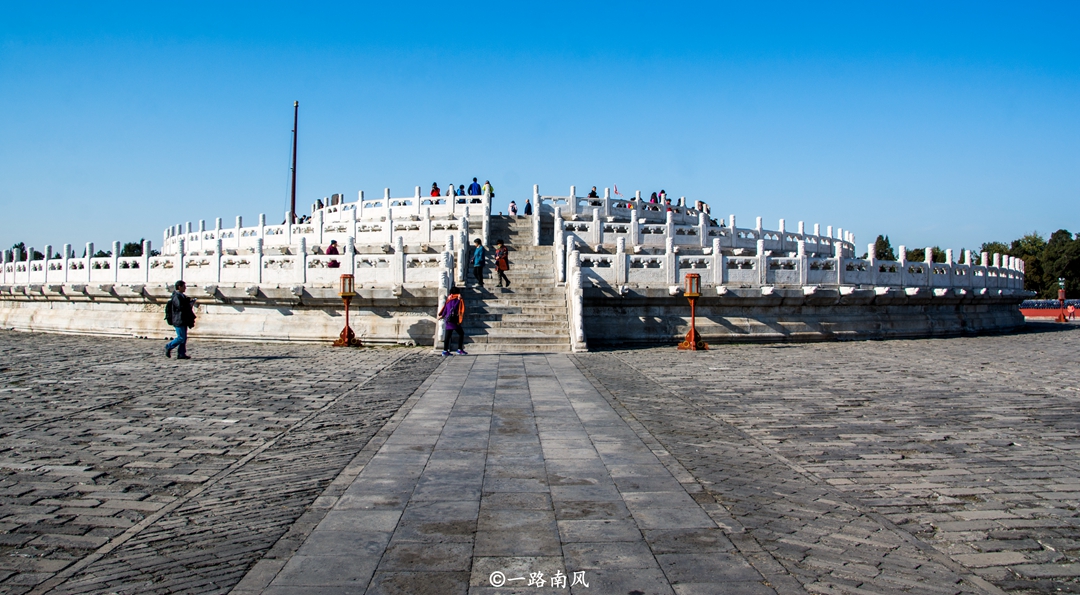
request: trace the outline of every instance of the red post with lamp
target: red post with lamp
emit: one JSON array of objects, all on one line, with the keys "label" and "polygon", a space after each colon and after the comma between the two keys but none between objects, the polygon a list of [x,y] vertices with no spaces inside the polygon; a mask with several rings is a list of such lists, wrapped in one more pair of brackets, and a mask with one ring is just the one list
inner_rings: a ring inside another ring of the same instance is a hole
[{"label": "red post with lamp", "polygon": [[689,301],[691,310],[691,329],[687,334],[684,341],[678,345],[678,349],[683,350],[708,350],[708,345],[702,340],[700,335],[696,329],[696,312],[695,307],[696,299],[701,296],[700,289],[700,274],[688,273],[685,277],[685,283],[684,294]]},{"label": "red post with lamp", "polygon": [[347,274],[340,275],[340,287],[339,294],[342,298],[344,302],[345,314],[345,326],[339,337],[333,344],[333,346],[344,347],[363,347],[361,341],[357,339],[349,324],[349,314],[351,299],[356,295],[353,275]]}]

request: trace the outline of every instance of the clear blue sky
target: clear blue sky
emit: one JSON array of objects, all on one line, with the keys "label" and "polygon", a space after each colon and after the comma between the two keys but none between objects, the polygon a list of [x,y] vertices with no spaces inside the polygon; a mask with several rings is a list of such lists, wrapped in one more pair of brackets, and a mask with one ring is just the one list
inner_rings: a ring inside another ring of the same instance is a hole
[{"label": "clear blue sky", "polygon": [[285,209],[293,100],[301,104],[298,204],[337,192],[406,195],[416,186],[490,178],[497,191],[497,210],[513,198],[522,204],[536,182],[544,193],[565,194],[570,184],[608,186],[707,200],[719,214],[736,213],[744,226],[760,214],[772,228],[780,217],[853,229],[861,246],[886,233],[896,245],[972,248],[987,240],[1010,240],[1030,231],[1080,230],[1080,5],[1074,2],[620,3],[320,3],[8,2],[3,2],[0,31],[0,246],[126,241],[147,237],[159,246],[163,227],[187,220],[267,216],[278,224]]}]

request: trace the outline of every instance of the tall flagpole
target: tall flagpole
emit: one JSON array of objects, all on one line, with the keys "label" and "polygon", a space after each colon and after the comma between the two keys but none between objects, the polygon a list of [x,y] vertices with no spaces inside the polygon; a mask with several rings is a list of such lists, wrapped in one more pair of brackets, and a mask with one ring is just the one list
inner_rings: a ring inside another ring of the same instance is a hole
[{"label": "tall flagpole", "polygon": [[294,101],[294,121],[293,138],[292,157],[291,180],[290,220],[290,223],[295,223],[296,219],[296,172],[297,150],[297,135],[298,113],[298,101]]}]

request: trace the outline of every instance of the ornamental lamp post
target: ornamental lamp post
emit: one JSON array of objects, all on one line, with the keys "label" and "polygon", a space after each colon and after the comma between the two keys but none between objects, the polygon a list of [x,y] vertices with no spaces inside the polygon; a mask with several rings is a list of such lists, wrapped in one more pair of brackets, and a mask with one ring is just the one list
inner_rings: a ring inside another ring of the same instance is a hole
[{"label": "ornamental lamp post", "polygon": [[344,302],[345,314],[345,326],[339,337],[333,344],[333,346],[344,347],[361,347],[363,346],[360,340],[356,338],[354,333],[349,324],[349,312],[351,300],[356,294],[354,286],[354,277],[350,274],[344,274],[340,276],[340,283],[339,296],[341,296]]},{"label": "ornamental lamp post", "polygon": [[701,296],[700,289],[700,275],[695,273],[688,273],[685,277],[685,287],[684,294],[687,298],[690,304],[691,312],[691,329],[687,334],[684,341],[678,345],[678,350],[708,350],[708,345],[702,341],[700,335],[696,329],[696,316],[695,303],[697,298]]}]

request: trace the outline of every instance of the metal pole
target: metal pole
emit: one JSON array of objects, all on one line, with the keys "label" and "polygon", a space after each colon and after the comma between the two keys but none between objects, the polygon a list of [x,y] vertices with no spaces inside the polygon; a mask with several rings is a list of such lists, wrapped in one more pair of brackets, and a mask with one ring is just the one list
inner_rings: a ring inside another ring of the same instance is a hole
[{"label": "metal pole", "polygon": [[294,121],[293,138],[292,157],[291,180],[290,222],[290,224],[295,223],[296,219],[296,173],[297,151],[298,106],[298,101],[294,101]]}]

